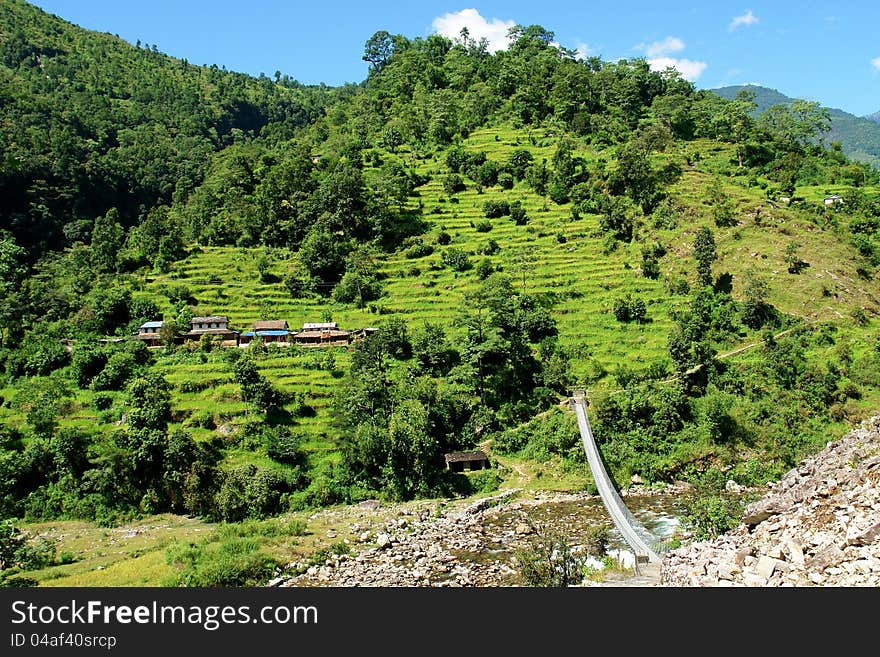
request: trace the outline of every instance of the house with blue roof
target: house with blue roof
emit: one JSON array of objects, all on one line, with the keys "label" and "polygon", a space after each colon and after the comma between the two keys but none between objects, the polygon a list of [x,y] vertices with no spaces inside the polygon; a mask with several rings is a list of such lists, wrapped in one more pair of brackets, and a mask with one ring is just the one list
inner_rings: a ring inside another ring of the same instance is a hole
[{"label": "house with blue roof", "polygon": [[157,347],[162,346],[162,341],[160,333],[164,323],[163,321],[149,321],[142,324],[139,328],[136,338],[145,342],[148,347]]},{"label": "house with blue roof", "polygon": [[295,333],[290,331],[287,320],[263,320],[252,323],[252,330],[244,332],[239,336],[239,346],[245,346],[255,339],[259,339],[266,343],[289,343],[291,338]]}]

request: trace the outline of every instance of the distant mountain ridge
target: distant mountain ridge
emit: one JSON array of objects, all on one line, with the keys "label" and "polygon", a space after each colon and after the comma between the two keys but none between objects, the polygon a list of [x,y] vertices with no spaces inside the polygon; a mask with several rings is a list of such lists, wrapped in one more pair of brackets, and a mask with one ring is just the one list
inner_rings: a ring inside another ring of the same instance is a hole
[{"label": "distant mountain ridge", "polygon": [[[855,160],[871,163],[880,169],[880,112],[868,117],[859,117],[836,108],[827,108],[831,117],[831,129],[825,136],[825,143],[839,141],[845,154]],[[719,87],[711,91],[727,99],[734,99],[740,90],[747,89],[755,92],[756,116],[774,105],[790,103],[793,99],[774,89],[755,85]]]}]

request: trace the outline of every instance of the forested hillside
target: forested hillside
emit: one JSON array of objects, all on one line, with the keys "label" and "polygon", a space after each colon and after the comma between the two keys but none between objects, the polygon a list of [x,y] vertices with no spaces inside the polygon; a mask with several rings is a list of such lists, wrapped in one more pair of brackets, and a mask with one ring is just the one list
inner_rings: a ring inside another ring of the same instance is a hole
[{"label": "forested hillside", "polygon": [[[876,167],[880,167],[880,126],[875,125],[878,119],[871,117],[858,117],[842,110],[829,108],[830,130],[823,136],[827,145],[838,141],[844,153],[852,159],[869,163]],[[755,112],[756,116],[777,104],[791,105],[793,99],[773,89],[754,85],[725,87],[713,90],[724,98],[733,99],[742,90],[747,90],[755,93]]]},{"label": "forested hillside", "polygon": [[[732,478],[743,484],[765,483],[877,407],[880,397],[879,177],[870,166],[815,144],[830,125],[827,111],[801,100],[754,117],[756,105],[747,93],[730,100],[696,88],[672,70],[652,72],[645,60],[579,60],[542,26],[515,26],[509,50],[489,53],[485,42],[376,33],[364,43],[369,78],[346,88],[304,87],[285,76],[259,79],[175,60],[151,49],[80,29],[17,0],[0,0],[0,93],[3,98],[0,229],[0,516],[27,520],[86,519],[106,524],[163,511],[231,522],[339,503],[471,493],[504,485],[498,470],[462,475],[446,470],[444,453],[481,447],[507,463],[541,463],[553,487],[591,485],[573,416],[560,405],[573,388],[587,388],[603,456],[619,481]],[[222,346],[208,336],[180,343],[193,317],[218,315],[245,332],[256,319],[336,323],[344,329],[378,328],[374,335],[341,347]],[[164,322],[158,349],[129,338],[150,320]]]},{"label": "forested hillside", "polygon": [[124,229],[138,224],[153,206],[184,200],[203,180],[209,155],[230,145],[260,135],[268,144],[286,140],[321,114],[332,90],[304,87],[289,79],[256,79],[213,66],[207,69],[168,57],[146,43],[134,47],[116,37],[82,30],[18,0],[5,0],[0,7],[3,118],[0,129],[4,157],[0,167],[0,192],[4,199],[2,221],[33,259],[48,250],[58,250],[88,238],[96,219],[112,210],[114,218]]}]

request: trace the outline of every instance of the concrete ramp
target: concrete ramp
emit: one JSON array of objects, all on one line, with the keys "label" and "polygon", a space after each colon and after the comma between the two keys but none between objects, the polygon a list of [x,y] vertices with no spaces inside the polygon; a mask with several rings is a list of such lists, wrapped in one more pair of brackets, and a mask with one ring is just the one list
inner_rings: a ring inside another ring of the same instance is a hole
[{"label": "concrete ramp", "polygon": [[574,396],[570,402],[575,411],[584,447],[592,474],[602,501],[614,524],[636,556],[636,561],[660,562],[661,558],[651,547],[651,543],[656,543],[656,539],[633,515],[626,506],[613,485],[601,459],[596,442],[593,436],[586,411],[586,399],[581,396]]}]

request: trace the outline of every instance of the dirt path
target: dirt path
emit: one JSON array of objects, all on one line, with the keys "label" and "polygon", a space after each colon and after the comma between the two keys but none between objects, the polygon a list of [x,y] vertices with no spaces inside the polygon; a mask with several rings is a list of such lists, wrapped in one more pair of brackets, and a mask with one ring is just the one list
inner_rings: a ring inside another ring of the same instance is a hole
[{"label": "dirt path", "polygon": [[[521,481],[516,484],[517,486],[528,483],[532,480],[532,476],[520,465],[515,463],[509,463],[506,459],[500,458],[496,455],[492,453],[492,457],[499,463],[505,467],[514,470],[519,476]],[[479,448],[489,455],[491,440],[485,440],[478,444]]]}]

